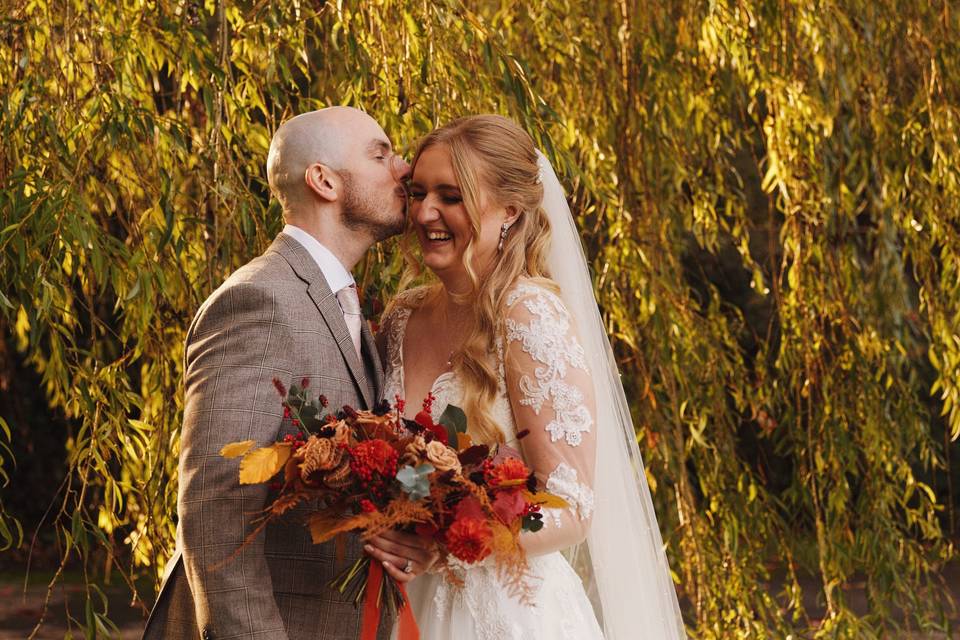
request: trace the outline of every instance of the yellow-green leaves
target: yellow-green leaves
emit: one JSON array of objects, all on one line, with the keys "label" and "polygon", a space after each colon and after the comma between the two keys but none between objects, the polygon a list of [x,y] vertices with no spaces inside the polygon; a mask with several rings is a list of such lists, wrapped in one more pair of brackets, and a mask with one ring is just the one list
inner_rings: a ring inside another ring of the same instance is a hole
[{"label": "yellow-green leaves", "polygon": [[[61,514],[50,517],[68,552],[94,584],[103,577],[103,552],[76,557],[77,541],[112,531],[110,555],[132,584],[144,574],[157,579],[174,542],[184,340],[191,316],[228,275],[264,250],[284,222],[263,171],[270,139],[279,124],[296,113],[333,104],[355,105],[370,113],[409,160],[420,137],[439,124],[468,113],[503,112],[522,123],[555,165],[567,190],[634,418],[644,429],[641,447],[659,521],[693,634],[704,639],[755,637],[898,637],[896,610],[907,612],[910,628],[930,629],[945,617],[928,588],[957,529],[956,464],[949,468],[960,430],[960,82],[958,13],[946,2],[715,0],[708,2],[444,2],[179,2],[129,3],[87,0],[68,11],[52,0],[13,3],[0,52],[0,182],[0,327],[10,349],[14,380],[28,366],[43,385],[23,421],[62,415],[68,422],[62,466],[70,489]],[[401,278],[403,256],[389,241],[368,252],[355,271],[366,295],[387,301]],[[269,481],[290,451],[246,442],[227,446],[222,455],[240,458],[245,481]],[[0,511],[0,547],[19,542],[19,528]],[[14,478],[15,441],[1,452],[0,479]],[[884,604],[860,616],[856,576],[864,576],[870,602]],[[42,430],[6,417],[16,438],[35,438]],[[15,515],[19,491],[14,480],[3,493],[2,508]],[[783,577],[783,593],[771,591],[772,576]],[[245,419],[224,406],[221,420]],[[36,461],[19,459],[17,473]]]}]

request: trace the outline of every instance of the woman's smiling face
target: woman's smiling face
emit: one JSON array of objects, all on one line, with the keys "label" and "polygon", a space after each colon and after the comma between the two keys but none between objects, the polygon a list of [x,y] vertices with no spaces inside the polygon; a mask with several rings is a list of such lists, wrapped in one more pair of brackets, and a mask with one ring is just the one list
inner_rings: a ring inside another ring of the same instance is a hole
[{"label": "woman's smiling face", "polygon": [[416,161],[409,189],[411,199],[410,214],[422,251],[424,264],[438,275],[449,287],[454,284],[457,292],[469,287],[467,274],[463,264],[463,252],[473,240],[472,266],[476,274],[482,274],[496,252],[501,224],[506,216],[506,211],[492,202],[481,184],[479,232],[476,239],[470,214],[467,210],[448,147],[443,143],[433,145],[422,151]]}]

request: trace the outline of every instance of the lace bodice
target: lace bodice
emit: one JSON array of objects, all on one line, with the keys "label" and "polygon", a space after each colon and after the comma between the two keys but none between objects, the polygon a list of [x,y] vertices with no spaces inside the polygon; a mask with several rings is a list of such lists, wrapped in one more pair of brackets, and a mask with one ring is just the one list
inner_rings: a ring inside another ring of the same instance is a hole
[{"label": "lace bodice", "polygon": [[[403,342],[408,321],[413,309],[419,305],[426,293],[426,289],[420,288],[401,293],[405,298],[383,322],[384,330],[387,334],[385,367],[386,373],[384,397],[392,403],[396,397],[404,398],[405,392],[403,354]],[[491,416],[501,429],[506,445],[516,448],[517,444],[515,426],[507,392],[502,355],[502,341],[498,340],[496,346],[498,357],[498,391],[491,409]],[[449,404],[461,405],[463,391],[459,380],[452,371],[446,371],[437,377],[431,386],[431,392],[435,399],[431,409],[431,414],[434,420],[438,420]],[[406,399],[418,403],[423,399]]]},{"label": "lace bodice", "polygon": [[[525,534],[522,541],[530,554],[545,553],[566,548],[583,540],[593,510],[594,498],[591,486],[594,471],[593,404],[592,386],[584,355],[569,314],[560,298],[545,287],[526,281],[516,284],[506,297],[504,337],[497,339],[494,351],[498,376],[498,392],[490,409],[492,417],[501,429],[506,444],[521,451],[525,461],[545,484],[547,490],[564,498],[570,508],[546,510],[544,530],[535,534]],[[386,373],[385,396],[388,400],[404,396],[403,340],[410,315],[427,294],[425,288],[404,292],[382,324],[386,336]],[[438,419],[449,404],[460,404],[463,396],[461,383],[453,371],[440,374],[432,386],[434,419]],[[522,440],[517,439],[518,432],[526,434]]]}]

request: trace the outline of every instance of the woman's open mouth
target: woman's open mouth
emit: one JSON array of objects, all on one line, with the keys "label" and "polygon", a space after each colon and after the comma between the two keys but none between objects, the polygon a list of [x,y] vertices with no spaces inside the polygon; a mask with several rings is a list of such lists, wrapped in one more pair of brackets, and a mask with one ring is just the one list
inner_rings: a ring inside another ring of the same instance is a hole
[{"label": "woman's open mouth", "polygon": [[447,242],[453,239],[453,235],[445,231],[432,230],[430,231],[426,231],[425,235],[428,241],[432,243],[440,243]]}]

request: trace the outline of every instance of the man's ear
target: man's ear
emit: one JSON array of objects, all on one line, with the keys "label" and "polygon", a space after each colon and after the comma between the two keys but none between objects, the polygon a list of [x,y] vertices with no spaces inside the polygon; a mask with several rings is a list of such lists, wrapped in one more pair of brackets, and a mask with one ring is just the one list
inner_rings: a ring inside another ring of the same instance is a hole
[{"label": "man's ear", "polygon": [[328,166],[323,164],[317,163],[309,165],[305,171],[305,183],[309,191],[326,201],[330,202],[334,202],[338,199],[340,182],[339,178],[333,170]]}]

